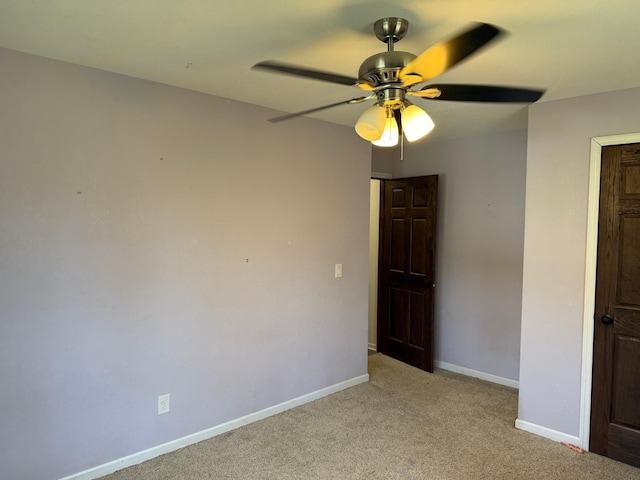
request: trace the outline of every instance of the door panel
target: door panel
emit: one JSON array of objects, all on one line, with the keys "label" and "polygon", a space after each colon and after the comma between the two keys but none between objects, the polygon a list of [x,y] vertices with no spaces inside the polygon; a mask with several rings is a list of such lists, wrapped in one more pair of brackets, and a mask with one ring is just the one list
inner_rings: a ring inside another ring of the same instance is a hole
[{"label": "door panel", "polygon": [[435,258],[437,183],[437,176],[428,176],[386,181],[382,186],[379,279],[378,351],[427,371],[433,372],[433,292],[435,277]]},{"label": "door panel", "polygon": [[399,273],[404,273],[406,270],[406,266],[405,233],[405,218],[391,218],[391,227],[389,243],[390,264],[389,267],[392,271]]},{"label": "door panel", "polygon": [[618,284],[618,290],[617,295],[619,304],[623,304],[640,306],[640,282],[633,281],[640,273],[640,250],[638,247],[640,244],[640,215],[621,215],[621,220],[619,242],[619,267],[621,281]]},{"label": "door panel", "polygon": [[640,452],[637,448],[630,448],[629,445],[636,445],[640,444],[640,433],[637,429],[615,424],[611,424],[608,435],[609,437],[609,457],[628,464],[638,466],[640,463]]},{"label": "door panel", "polygon": [[406,315],[406,307],[408,307],[408,292],[402,289],[391,286],[389,289],[389,308],[390,312],[388,320],[389,325],[388,336],[390,340],[404,343],[406,336],[404,331],[405,324],[404,319]]},{"label": "door panel", "polygon": [[601,191],[597,272],[596,279],[596,301],[591,430],[590,449],[595,452],[640,467],[640,187],[640,144],[604,147],[602,157]]},{"label": "door panel", "polygon": [[635,365],[640,366],[640,339],[628,336],[618,335],[615,341],[614,354],[614,364],[616,367],[614,374],[614,394],[612,416],[612,422],[618,424],[630,426],[637,429],[640,428],[640,409],[636,403],[629,405],[629,402],[635,399],[640,399],[640,369],[636,368],[627,368],[628,365]]},{"label": "door panel", "polygon": [[[425,277],[428,271],[427,258],[427,253],[425,249],[419,248],[411,248],[410,251],[411,256],[410,269],[410,274]],[[412,218],[411,235],[411,245],[426,244],[429,226],[426,218]]]},{"label": "door panel", "polygon": [[424,309],[426,305],[424,292],[411,291],[410,295],[409,312],[410,310],[409,327],[409,335],[408,342],[410,346],[425,349],[425,339],[424,330],[426,313]]}]

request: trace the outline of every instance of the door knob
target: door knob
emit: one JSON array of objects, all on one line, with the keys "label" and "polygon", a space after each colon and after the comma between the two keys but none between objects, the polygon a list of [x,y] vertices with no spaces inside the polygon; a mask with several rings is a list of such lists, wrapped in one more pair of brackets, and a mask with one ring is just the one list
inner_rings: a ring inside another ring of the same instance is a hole
[{"label": "door knob", "polygon": [[614,318],[613,316],[606,314],[608,315],[604,315],[601,319],[601,322],[605,325],[612,325],[614,322]]}]

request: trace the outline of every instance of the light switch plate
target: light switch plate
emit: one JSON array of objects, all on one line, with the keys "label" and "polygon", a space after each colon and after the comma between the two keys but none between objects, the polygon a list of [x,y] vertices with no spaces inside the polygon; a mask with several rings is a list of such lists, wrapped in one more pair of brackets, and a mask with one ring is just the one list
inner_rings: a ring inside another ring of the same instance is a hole
[{"label": "light switch plate", "polygon": [[343,269],[343,268],[342,264],[335,264],[335,278],[339,278],[342,277]]}]

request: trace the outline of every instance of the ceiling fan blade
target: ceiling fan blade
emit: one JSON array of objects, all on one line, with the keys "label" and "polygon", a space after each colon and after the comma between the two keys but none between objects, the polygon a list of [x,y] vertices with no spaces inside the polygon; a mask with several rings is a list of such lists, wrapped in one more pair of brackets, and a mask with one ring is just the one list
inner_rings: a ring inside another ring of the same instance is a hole
[{"label": "ceiling fan blade", "polygon": [[532,103],[538,100],[545,92],[545,90],[520,88],[500,86],[476,85],[454,84],[438,84],[434,85],[429,85],[418,91],[408,93],[412,95],[435,100],[477,102],[516,103]]},{"label": "ceiling fan blade", "polygon": [[401,80],[407,79],[411,84],[416,83],[410,76],[419,75],[423,82],[440,75],[481,48],[503,32],[493,25],[481,23],[449,40],[440,42],[430,47],[424,51],[402,69],[399,75]]},{"label": "ceiling fan blade", "polygon": [[354,104],[363,102],[376,97],[375,95],[368,95],[370,96],[360,97],[331,104],[318,107],[298,112],[288,114],[270,119],[269,118],[269,122],[275,123],[283,121],[300,116],[319,111],[346,104]]},{"label": "ceiling fan blade", "polygon": [[333,73],[288,64],[272,61],[264,61],[256,64],[251,68],[260,69],[301,77],[318,80],[350,86],[358,85],[358,79],[356,78]]}]

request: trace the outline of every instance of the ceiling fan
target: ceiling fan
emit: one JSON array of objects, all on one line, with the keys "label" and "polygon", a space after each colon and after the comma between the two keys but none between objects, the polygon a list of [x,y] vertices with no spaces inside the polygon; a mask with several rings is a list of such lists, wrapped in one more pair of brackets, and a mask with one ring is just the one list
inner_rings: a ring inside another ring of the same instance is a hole
[{"label": "ceiling fan", "polygon": [[431,100],[512,103],[534,103],[544,94],[544,90],[487,85],[451,84],[438,84],[420,85],[442,74],[499,36],[503,32],[493,25],[482,23],[476,24],[451,39],[434,44],[417,56],[408,52],[394,51],[394,44],[406,35],[409,23],[405,18],[389,17],[376,21],[373,30],[378,39],[387,44],[387,51],[370,56],[360,66],[357,78],[274,61],[259,62],[253,68],[351,86],[355,86],[368,93],[364,96],[285,115],[269,120],[277,122],[345,104],[356,104],[375,99],[375,104],[364,112],[356,124],[355,129],[360,136],[378,146],[396,146],[399,138],[406,137],[410,142],[426,136],[434,127],[434,123],[426,112],[409,101],[408,97],[412,96]]}]

